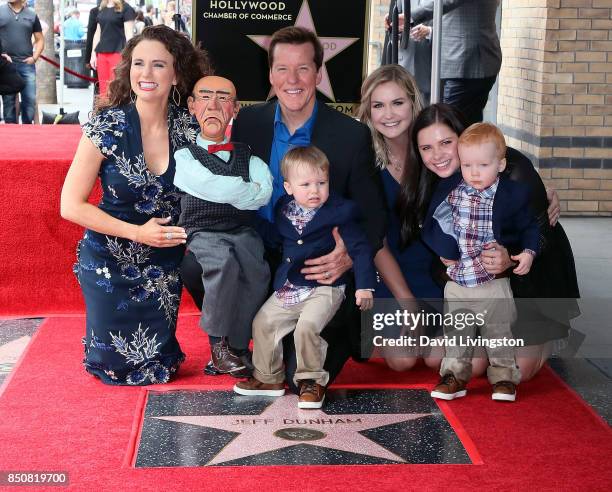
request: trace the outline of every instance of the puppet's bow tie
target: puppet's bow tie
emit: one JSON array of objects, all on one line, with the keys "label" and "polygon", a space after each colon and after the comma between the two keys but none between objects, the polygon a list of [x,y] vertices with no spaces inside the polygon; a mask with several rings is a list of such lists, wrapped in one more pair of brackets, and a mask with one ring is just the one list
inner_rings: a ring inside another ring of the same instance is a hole
[{"label": "puppet's bow tie", "polygon": [[221,151],[232,151],[234,148],[233,144],[230,141],[229,143],[221,144],[212,144],[208,146],[208,152],[211,153],[215,153]]}]

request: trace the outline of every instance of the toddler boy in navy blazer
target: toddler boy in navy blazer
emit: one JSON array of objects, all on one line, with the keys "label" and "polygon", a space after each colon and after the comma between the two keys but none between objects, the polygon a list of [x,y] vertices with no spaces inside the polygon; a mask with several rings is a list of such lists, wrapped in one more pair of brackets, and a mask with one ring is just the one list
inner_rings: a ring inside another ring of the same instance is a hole
[{"label": "toddler boy in navy blazer", "polygon": [[[461,135],[458,142],[461,172],[441,181],[435,191],[423,227],[422,238],[441,258],[446,267],[449,280],[445,287],[445,312],[465,318],[465,310],[471,311],[476,318],[470,323],[456,322],[453,327],[445,325],[446,353],[440,368],[441,380],[431,393],[432,397],[449,400],[466,395],[466,385],[471,376],[471,361],[475,343],[485,347],[489,361],[487,376],[493,387],[492,400],[515,401],[516,387],[520,380],[520,372],[516,365],[511,325],[517,316],[508,275],[495,276],[487,272],[480,258],[483,247],[487,244],[497,242],[516,254],[510,257],[519,264],[512,272],[521,276],[528,273],[539,247],[539,231],[537,223],[529,208],[529,190],[523,185],[498,174],[506,168],[506,145],[502,132],[491,123],[476,123],[467,128]],[[476,328],[480,330],[481,337],[476,337]]]},{"label": "toddler boy in navy blazer", "polygon": [[300,272],[306,259],[318,257],[331,252],[336,244],[331,231],[337,226],[353,262],[356,287],[356,304],[363,310],[372,308],[376,279],[371,250],[365,234],[356,223],[358,209],[354,203],[341,197],[329,194],[329,163],[324,153],[314,146],[293,148],[285,156],[281,164],[284,186],[288,194],[281,198],[275,206],[275,224],[265,234],[269,243],[282,243],[283,262],[276,271],[274,282],[274,292],[260,310],[253,321],[254,369],[253,377],[234,386],[234,392],[245,395],[282,396],[285,392],[282,353],[282,338],[293,331],[297,355],[295,382],[300,389],[298,408],[321,408],[325,397],[325,389],[330,376],[323,368],[328,344],[319,334],[337,311],[344,297],[346,274],[330,286],[322,286],[315,281],[309,280]]}]

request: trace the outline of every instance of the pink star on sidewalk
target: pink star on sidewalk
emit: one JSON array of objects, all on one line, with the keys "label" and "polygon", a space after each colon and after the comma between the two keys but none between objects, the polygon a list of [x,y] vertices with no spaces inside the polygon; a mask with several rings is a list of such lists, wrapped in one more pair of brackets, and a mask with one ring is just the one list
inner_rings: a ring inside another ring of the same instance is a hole
[{"label": "pink star on sidewalk", "polygon": [[[334,94],[326,67],[327,62],[360,39],[358,38],[330,37],[318,37],[323,46],[324,52],[323,64],[321,67],[322,80],[316,88],[323,94],[331,100],[335,101]],[[310,30],[316,34],[316,30],[308,2],[308,0],[304,0],[301,6],[294,25],[299,27],[303,27]],[[262,48],[268,51],[272,35],[246,35],[253,41]],[[275,95],[272,88],[268,97]]]},{"label": "pink star on sidewalk", "polygon": [[297,408],[297,396],[289,395],[275,399],[260,415],[187,416],[166,416],[153,418],[224,430],[239,434],[221,450],[207,465],[215,465],[300,444],[308,444],[314,446],[361,454],[404,463],[404,459],[359,433],[361,431],[416,419],[430,415],[429,413],[400,414],[328,414],[320,410],[301,410]]}]

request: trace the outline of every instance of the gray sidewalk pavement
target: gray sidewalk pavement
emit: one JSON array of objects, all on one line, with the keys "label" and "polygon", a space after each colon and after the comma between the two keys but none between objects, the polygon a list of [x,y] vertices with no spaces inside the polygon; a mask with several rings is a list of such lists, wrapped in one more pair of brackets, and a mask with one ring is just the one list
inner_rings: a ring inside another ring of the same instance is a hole
[{"label": "gray sidewalk pavement", "polygon": [[[573,328],[588,334],[590,338],[590,348],[585,348],[585,360],[612,381],[612,345],[610,341],[612,334],[612,218],[602,217],[562,217],[561,222],[570,240],[575,259],[581,296],[581,305],[589,307],[589,313],[576,319],[572,324]],[[608,399],[612,402],[612,391],[610,391]],[[602,344],[599,348],[593,345],[598,342]],[[596,352],[599,356],[589,356]],[[608,388],[612,390],[612,385],[608,384]]]},{"label": "gray sidewalk pavement", "polygon": [[[581,296],[585,298],[607,298],[612,299],[612,218],[604,217],[561,217],[561,222],[570,240],[574,254],[578,273],[579,286],[581,291]],[[609,324],[612,326],[612,319]]]}]

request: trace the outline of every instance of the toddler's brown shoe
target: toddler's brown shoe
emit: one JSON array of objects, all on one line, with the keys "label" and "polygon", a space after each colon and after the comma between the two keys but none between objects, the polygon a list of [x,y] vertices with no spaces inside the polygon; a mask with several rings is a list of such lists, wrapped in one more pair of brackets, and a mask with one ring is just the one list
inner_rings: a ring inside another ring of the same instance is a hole
[{"label": "toddler's brown shoe", "polygon": [[298,381],[299,391],[298,408],[307,409],[318,409],[322,407],[325,397],[326,388],[324,386],[320,385],[313,380],[302,380]]},{"label": "toddler's brown shoe", "polygon": [[452,400],[466,395],[466,383],[458,379],[451,373],[446,373],[441,379],[430,395],[435,398],[446,400]]},{"label": "toddler's brown shoe", "polygon": [[251,396],[271,396],[275,397],[284,395],[285,391],[284,383],[278,383],[270,384],[262,382],[253,377],[249,379],[235,384],[233,390],[240,395]]},{"label": "toddler's brown shoe", "polygon": [[493,385],[492,400],[499,401],[507,401],[514,402],[516,399],[516,388],[515,384],[509,381],[501,381]]}]

